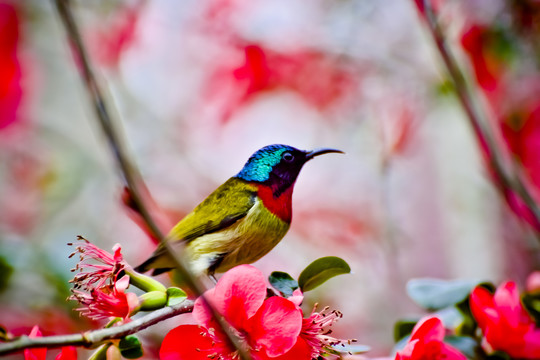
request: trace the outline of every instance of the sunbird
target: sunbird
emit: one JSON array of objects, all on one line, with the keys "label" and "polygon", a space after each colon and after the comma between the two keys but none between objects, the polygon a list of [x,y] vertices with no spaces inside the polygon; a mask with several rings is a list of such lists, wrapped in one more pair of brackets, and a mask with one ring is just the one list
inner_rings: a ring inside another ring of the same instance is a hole
[{"label": "sunbird", "polygon": [[[213,278],[215,272],[221,273],[241,264],[253,263],[265,255],[277,245],[289,229],[292,217],[292,195],[297,176],[305,163],[317,156],[329,153],[344,153],[340,150],[328,148],[305,151],[286,145],[276,144],[262,147],[250,157],[240,172],[220,186],[171,229],[166,239],[175,251],[182,251],[191,272],[196,275],[205,274]],[[149,258],[134,270],[144,272],[154,269],[153,274],[156,275],[173,269],[176,265],[161,244]]]}]

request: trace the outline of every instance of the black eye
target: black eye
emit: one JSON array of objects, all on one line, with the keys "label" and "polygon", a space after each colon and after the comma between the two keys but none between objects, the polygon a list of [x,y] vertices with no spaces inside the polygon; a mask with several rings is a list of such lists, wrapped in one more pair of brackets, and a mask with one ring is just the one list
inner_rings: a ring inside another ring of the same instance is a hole
[{"label": "black eye", "polygon": [[282,156],[282,159],[286,161],[287,162],[292,162],[294,159],[294,155],[293,155],[289,152],[284,152]]}]

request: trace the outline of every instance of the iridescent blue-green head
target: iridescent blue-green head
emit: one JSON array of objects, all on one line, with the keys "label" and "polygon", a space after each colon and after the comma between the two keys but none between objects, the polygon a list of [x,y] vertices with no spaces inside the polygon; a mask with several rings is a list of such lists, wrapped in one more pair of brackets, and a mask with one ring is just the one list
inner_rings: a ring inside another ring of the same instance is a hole
[{"label": "iridescent blue-green head", "polygon": [[276,144],[263,147],[254,153],[248,160],[241,171],[235,176],[246,181],[262,183],[269,185],[280,192],[294,184],[300,171],[305,163],[317,156],[328,153],[343,153],[341,150],[326,148],[309,151],[300,150],[287,145]]}]

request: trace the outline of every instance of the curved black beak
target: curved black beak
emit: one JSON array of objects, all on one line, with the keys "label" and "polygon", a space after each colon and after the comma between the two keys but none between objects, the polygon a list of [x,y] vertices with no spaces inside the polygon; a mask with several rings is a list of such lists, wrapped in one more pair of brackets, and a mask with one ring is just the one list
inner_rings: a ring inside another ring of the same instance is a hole
[{"label": "curved black beak", "polygon": [[310,160],[315,157],[323,154],[332,153],[340,153],[344,154],[344,152],[340,150],[336,149],[328,148],[320,148],[322,149],[317,149],[310,151],[306,153],[306,161]]}]

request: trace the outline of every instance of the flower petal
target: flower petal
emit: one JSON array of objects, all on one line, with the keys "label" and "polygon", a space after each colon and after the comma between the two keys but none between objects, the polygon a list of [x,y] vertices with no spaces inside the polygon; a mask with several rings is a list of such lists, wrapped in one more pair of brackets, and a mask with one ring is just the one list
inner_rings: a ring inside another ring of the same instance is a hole
[{"label": "flower petal", "polygon": [[195,301],[193,310],[192,314],[197,323],[202,326],[208,328],[214,327],[214,322],[212,317],[212,313],[206,304],[206,301],[209,301],[219,313],[223,313],[223,304],[216,304],[214,295],[215,287],[206,291],[203,297],[198,297]]},{"label": "flower petal", "polygon": [[493,300],[497,308],[499,313],[507,322],[511,328],[516,329],[521,325],[525,324],[527,327],[531,322],[528,315],[521,304],[519,292],[516,283],[512,281],[508,281],[497,288],[497,289],[493,297]]},{"label": "flower petal", "polygon": [[67,347],[62,347],[61,353],[56,356],[54,360],[77,360],[77,352],[75,347],[73,346],[65,346]]},{"label": "flower petal", "polygon": [[115,286],[116,290],[119,291],[123,292],[127,289],[129,285],[130,279],[129,275],[124,275],[123,277],[116,281]]},{"label": "flower petal", "polygon": [[444,337],[445,331],[442,321],[438,318],[434,316],[426,317],[420,320],[415,326],[412,333],[410,342],[417,339],[422,342],[426,343],[431,340],[435,340],[442,341]]},{"label": "flower petal", "polygon": [[296,343],[302,327],[302,317],[301,310],[293,303],[285,298],[277,297],[271,297],[265,301],[256,314],[250,320],[249,335],[251,340],[259,346],[266,348],[267,355],[271,357],[275,357],[283,354],[289,351]]},{"label": "flower petal", "polygon": [[402,350],[397,353],[396,356],[399,354],[401,359],[402,356],[404,358],[411,357],[417,343],[419,343],[419,340],[417,339],[413,340],[409,340]]},{"label": "flower petal", "polygon": [[[529,359],[540,359],[540,329],[538,329],[533,325],[531,325],[528,332],[521,336],[520,337],[520,343],[513,343],[503,344],[507,347],[499,349],[508,353],[512,358]],[[507,333],[507,337],[511,337],[509,333]]]},{"label": "flower petal", "polygon": [[299,337],[293,347],[288,351],[282,355],[275,357],[264,356],[260,351],[258,354],[257,360],[311,360],[312,351],[307,342],[301,337]]},{"label": "flower petal", "polygon": [[[204,296],[215,308],[218,312],[224,316],[231,325],[237,329],[243,329],[246,320],[253,316],[263,303],[266,296],[266,281],[264,276],[261,271],[250,265],[240,265],[226,272],[218,281],[215,288],[206,292]],[[210,323],[211,313],[205,308],[203,299],[196,300],[193,313],[196,320],[202,325]]]},{"label": "flower petal", "polygon": [[493,310],[495,306],[493,300],[493,295],[488,290],[480,286],[476,286],[473,290],[470,296],[470,305],[471,311],[474,317],[477,321],[480,328],[485,329],[490,323],[494,322],[498,322],[498,318],[499,316],[496,311],[494,312],[489,310]]},{"label": "flower petal", "polygon": [[208,360],[214,354],[220,354],[225,351],[223,344],[214,340],[206,331],[205,329],[196,325],[181,325],[168,332],[162,343],[159,354],[161,360]]},{"label": "flower petal", "polygon": [[288,297],[288,301],[289,300],[298,306],[299,306],[302,304],[303,300],[304,297],[302,292],[300,289],[296,289],[295,291],[294,289],[292,296]]}]

